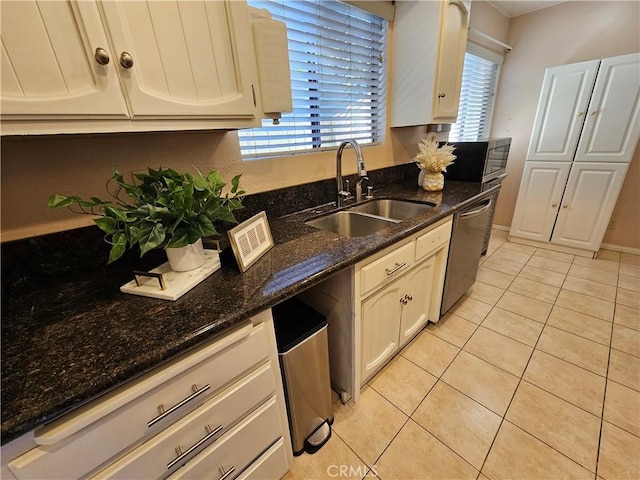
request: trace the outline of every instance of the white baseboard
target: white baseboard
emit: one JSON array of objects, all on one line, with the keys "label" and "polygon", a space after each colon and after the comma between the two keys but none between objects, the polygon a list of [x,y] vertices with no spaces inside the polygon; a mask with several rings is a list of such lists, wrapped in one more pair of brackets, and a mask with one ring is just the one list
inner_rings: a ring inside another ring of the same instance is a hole
[{"label": "white baseboard", "polygon": [[[640,255],[640,248],[629,247],[616,245],[612,244],[602,243],[600,247],[602,249],[604,249],[619,252],[632,254],[636,255]],[[509,232],[511,227],[493,224],[492,229]],[[539,244],[535,246],[540,246]]]},{"label": "white baseboard", "polygon": [[601,249],[605,249],[619,252],[640,255],[640,248],[629,247],[621,246],[610,244],[602,243],[601,245]]}]

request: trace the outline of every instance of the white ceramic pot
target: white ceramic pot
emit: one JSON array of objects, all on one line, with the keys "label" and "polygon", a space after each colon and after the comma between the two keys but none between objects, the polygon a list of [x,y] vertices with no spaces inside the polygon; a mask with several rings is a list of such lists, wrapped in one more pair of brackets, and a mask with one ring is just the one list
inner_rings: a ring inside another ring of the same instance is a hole
[{"label": "white ceramic pot", "polygon": [[427,191],[441,191],[444,186],[444,176],[441,172],[435,173],[425,172],[422,185],[423,189]]},{"label": "white ceramic pot", "polygon": [[171,248],[167,248],[165,249],[170,266],[173,270],[179,272],[193,270],[203,265],[205,261],[204,249],[201,238],[192,244],[183,247]]}]

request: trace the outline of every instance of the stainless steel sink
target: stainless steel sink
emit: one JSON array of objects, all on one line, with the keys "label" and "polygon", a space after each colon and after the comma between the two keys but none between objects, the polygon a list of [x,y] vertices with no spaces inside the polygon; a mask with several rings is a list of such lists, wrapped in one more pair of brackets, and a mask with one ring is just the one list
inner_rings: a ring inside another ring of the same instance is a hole
[{"label": "stainless steel sink", "polygon": [[377,199],[366,203],[349,208],[348,210],[387,218],[397,220],[405,220],[428,211],[435,205],[392,199]]},{"label": "stainless steel sink", "polygon": [[352,211],[339,211],[304,223],[307,225],[320,229],[330,231],[342,236],[353,237],[366,236],[393,224],[398,222],[398,220],[387,219],[365,215]]}]

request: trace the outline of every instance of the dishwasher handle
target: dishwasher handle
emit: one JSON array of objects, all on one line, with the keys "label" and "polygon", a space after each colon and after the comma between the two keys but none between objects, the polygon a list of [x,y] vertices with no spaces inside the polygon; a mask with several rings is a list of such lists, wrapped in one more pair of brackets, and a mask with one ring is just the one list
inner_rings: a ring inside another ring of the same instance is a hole
[{"label": "dishwasher handle", "polygon": [[493,198],[490,198],[487,204],[476,210],[470,211],[472,212],[467,212],[460,214],[460,217],[463,218],[480,215],[481,214],[487,211],[491,206],[493,202]]}]

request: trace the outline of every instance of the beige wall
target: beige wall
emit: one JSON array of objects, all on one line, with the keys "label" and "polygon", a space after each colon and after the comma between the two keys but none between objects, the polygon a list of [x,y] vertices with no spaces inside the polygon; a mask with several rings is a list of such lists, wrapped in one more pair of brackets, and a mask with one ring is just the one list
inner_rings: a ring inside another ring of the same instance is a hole
[{"label": "beige wall", "polygon": [[[544,72],[546,67],[566,64],[636,52],[640,50],[640,31],[638,23],[640,16],[640,1],[572,1],[510,19],[508,42],[514,49],[506,55],[496,99],[493,121],[492,136],[509,136],[513,138],[507,173],[508,177],[504,184],[497,208],[495,224],[509,226],[511,222]],[[640,228],[638,224],[640,213],[639,163],[640,148],[638,148],[629,170],[613,215],[617,222],[616,230],[607,230],[603,243],[640,249]]]},{"label": "beige wall", "polygon": [[[199,131],[125,134],[69,135],[31,137],[2,137],[1,208],[1,241],[9,241],[89,225],[93,222],[88,216],[71,214],[67,209],[46,210],[47,198],[54,193],[91,197],[107,198],[105,184],[115,164],[123,173],[159,166],[170,167],[181,170],[192,170],[196,167],[203,171],[218,169],[226,180],[239,173],[243,174],[241,185],[250,194],[335,177],[335,150],[306,155],[300,155],[251,161],[242,161],[236,132]],[[411,162],[418,149],[416,144],[426,135],[426,126],[387,130],[384,144],[363,149],[366,167],[370,170]],[[346,149],[343,158],[343,174],[356,173],[356,164],[352,149]]]}]

